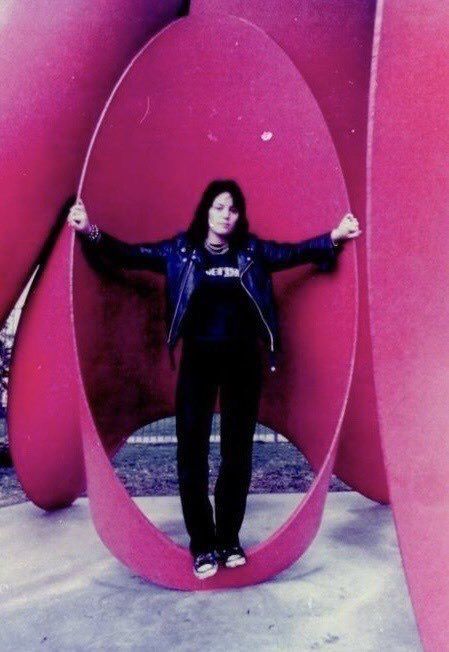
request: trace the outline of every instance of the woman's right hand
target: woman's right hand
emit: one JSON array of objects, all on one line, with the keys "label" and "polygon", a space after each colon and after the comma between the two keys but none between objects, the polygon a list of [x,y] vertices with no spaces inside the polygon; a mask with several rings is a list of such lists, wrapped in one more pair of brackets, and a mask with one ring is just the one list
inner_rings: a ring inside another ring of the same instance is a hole
[{"label": "woman's right hand", "polygon": [[89,234],[90,233],[91,225],[84,205],[80,197],[70,209],[67,219],[67,223],[78,232]]}]

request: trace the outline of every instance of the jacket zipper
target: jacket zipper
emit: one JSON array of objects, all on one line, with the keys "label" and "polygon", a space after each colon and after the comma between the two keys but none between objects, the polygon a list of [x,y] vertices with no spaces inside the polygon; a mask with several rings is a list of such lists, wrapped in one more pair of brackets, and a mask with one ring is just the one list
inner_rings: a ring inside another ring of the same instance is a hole
[{"label": "jacket zipper", "polygon": [[245,286],[242,279],[243,275],[251,265],[253,262],[252,260],[245,268],[241,273],[240,277],[240,281],[242,286],[248,295],[252,300],[256,306],[263,321],[268,331],[270,337],[271,347],[270,346],[272,353],[274,350],[274,339],[271,331],[266,320],[265,319],[261,310],[257,302],[249,291]]},{"label": "jacket zipper", "polygon": [[172,331],[176,316],[178,310],[182,295],[186,282],[191,265],[192,266],[193,262],[192,258],[191,258],[188,266],[185,273],[182,286],[180,290],[177,303],[174,314],[172,320],[169,332],[167,339],[167,343],[169,344]]},{"label": "jacket zipper", "polygon": [[[246,287],[243,282],[243,275],[251,265],[254,262],[252,261],[244,268],[239,276],[240,282],[243,288],[255,305],[266,328],[269,334],[270,340],[270,348],[271,352],[274,352],[274,340],[272,332],[257,302],[249,291]],[[193,264],[193,260],[191,259],[187,268],[179,295],[178,300],[172,320],[169,332],[167,339],[167,343],[170,344],[170,339],[173,327],[181,299],[191,265]],[[272,366],[271,368],[273,372],[276,368]]]}]

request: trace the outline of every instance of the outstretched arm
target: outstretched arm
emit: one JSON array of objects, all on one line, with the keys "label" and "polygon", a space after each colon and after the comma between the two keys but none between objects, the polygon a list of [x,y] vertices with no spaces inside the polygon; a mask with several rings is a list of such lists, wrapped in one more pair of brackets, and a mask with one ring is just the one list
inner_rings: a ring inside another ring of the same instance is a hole
[{"label": "outstretched arm", "polygon": [[166,259],[170,246],[170,239],[147,243],[127,243],[109,234],[90,222],[83,203],[80,198],[70,210],[67,221],[75,230],[80,237],[88,254],[95,256],[102,256],[110,264],[127,269],[149,270],[161,273],[166,273]]},{"label": "outstretched arm", "polygon": [[316,263],[322,271],[326,271],[333,265],[337,258],[337,252],[343,247],[338,242],[334,242],[330,231],[309,239],[294,243],[280,242],[269,240],[260,240],[261,254],[264,263],[270,272],[280,271],[291,268],[295,266],[307,263]]},{"label": "outstretched arm", "polygon": [[170,245],[170,239],[155,242],[141,243],[127,243],[99,229],[96,225],[92,224],[90,232],[86,233],[81,232],[79,234],[88,250],[94,254],[103,256],[112,264],[126,269],[143,270],[149,270],[160,273],[166,273],[166,258]]},{"label": "outstretched arm", "polygon": [[358,220],[352,213],[348,212],[343,217],[335,229],[312,238],[295,243],[281,243],[274,241],[261,240],[262,257],[270,271],[278,271],[290,268],[305,263],[316,263],[321,271],[328,271],[334,267],[339,253],[343,248],[343,244],[346,240],[358,237],[362,232],[359,228]]}]

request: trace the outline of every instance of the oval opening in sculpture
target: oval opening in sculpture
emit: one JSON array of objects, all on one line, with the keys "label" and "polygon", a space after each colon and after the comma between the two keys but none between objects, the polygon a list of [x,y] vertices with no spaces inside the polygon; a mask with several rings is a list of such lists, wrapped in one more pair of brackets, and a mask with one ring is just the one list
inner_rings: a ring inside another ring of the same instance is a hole
[{"label": "oval opening in sculpture", "polygon": [[[251,229],[261,237],[294,242],[330,230],[348,208],[344,183],[332,140],[313,96],[291,61],[264,33],[236,17],[183,18],[152,40],[134,59],[116,87],[104,111],[91,144],[79,190],[92,221],[107,232],[129,242],[150,242],[168,237],[186,228],[203,187],[213,178],[237,178],[247,197]],[[259,420],[285,435],[303,451],[318,474],[304,501],[272,536],[248,551],[248,564],[232,574],[226,570],[204,583],[192,577],[190,554],[171,541],[143,516],[117,479],[105,451],[117,450],[125,434],[152,420],[173,414],[175,372],[171,370],[164,342],[163,279],[149,272],[116,272],[94,269],[87,263],[77,241],[73,261],[73,313],[81,390],[80,403],[87,481],[93,519],[103,541],[117,557],[142,576],[164,586],[181,589],[206,589],[260,582],[290,565],[307,549],[318,528],[332,468],[353,365],[356,311],[355,257],[349,247],[336,272],[323,274],[308,266],[278,273],[274,281],[284,346],[277,374],[266,375]]]}]

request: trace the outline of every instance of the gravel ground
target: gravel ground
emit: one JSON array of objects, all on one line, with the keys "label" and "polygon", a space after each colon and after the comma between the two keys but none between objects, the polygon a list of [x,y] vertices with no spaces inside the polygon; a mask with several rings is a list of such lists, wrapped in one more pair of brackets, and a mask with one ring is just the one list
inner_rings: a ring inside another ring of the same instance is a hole
[{"label": "gravel ground", "polygon": [[[114,468],[129,492],[132,496],[155,495],[176,495],[178,491],[176,468],[176,444],[126,444],[113,460]],[[302,492],[308,489],[314,477],[313,471],[304,456],[290,443],[255,442],[253,456],[253,473],[250,493],[279,493]],[[27,501],[13,468],[0,465],[0,507]],[[212,494],[219,467],[219,443],[211,443],[210,452],[210,491]],[[348,491],[349,487],[333,476],[330,491]]]}]

